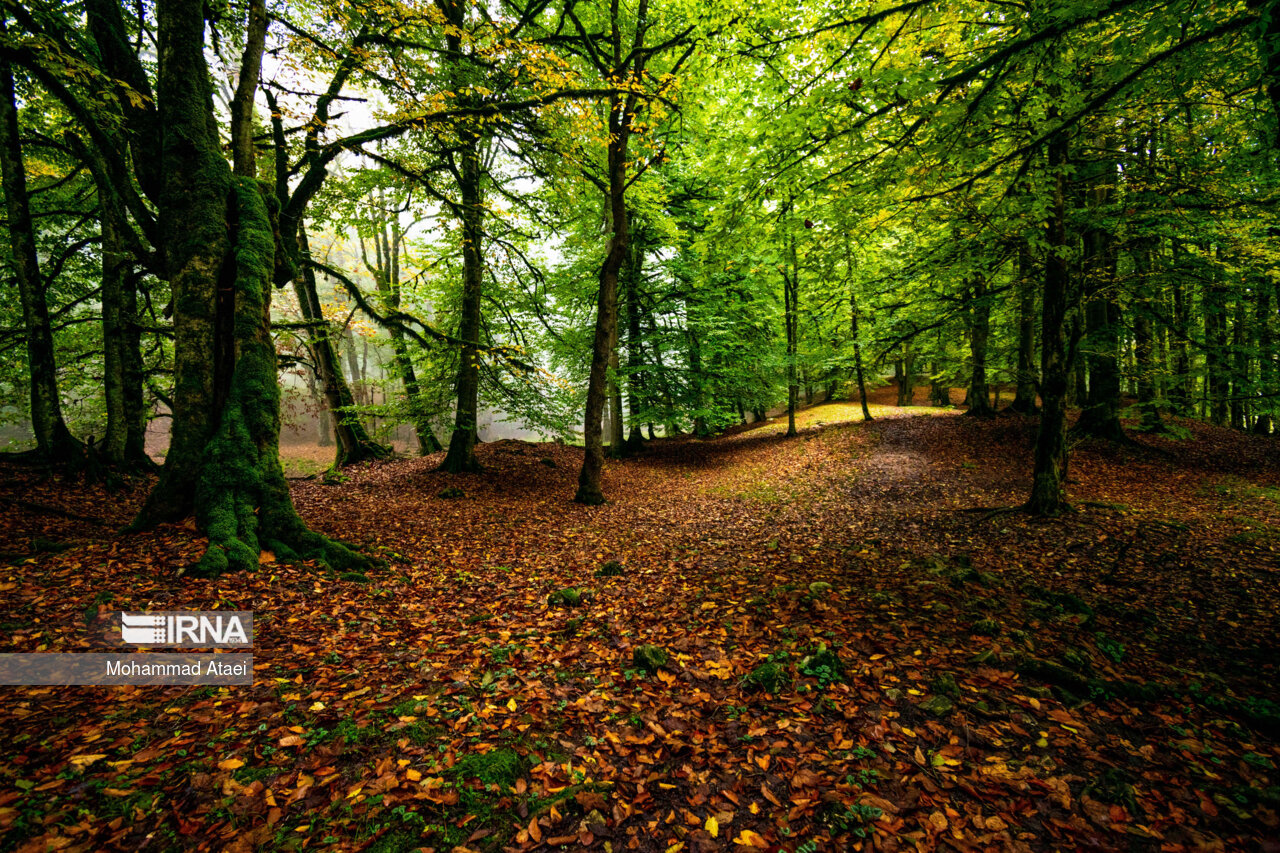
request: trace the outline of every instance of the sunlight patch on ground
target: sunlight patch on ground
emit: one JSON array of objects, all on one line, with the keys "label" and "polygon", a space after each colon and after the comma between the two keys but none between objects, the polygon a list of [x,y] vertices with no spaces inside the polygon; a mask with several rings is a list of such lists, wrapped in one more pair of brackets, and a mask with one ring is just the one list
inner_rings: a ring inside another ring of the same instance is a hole
[{"label": "sunlight patch on ground", "polygon": [[[796,413],[797,430],[838,424],[842,425],[864,422],[860,403],[837,402],[804,409]],[[869,404],[868,408],[873,419],[884,419],[923,416],[950,416],[958,414],[961,410],[952,408],[921,406],[902,407],[874,404]],[[751,434],[785,432],[787,428],[787,416],[783,414],[769,420],[767,424],[750,431]]]}]

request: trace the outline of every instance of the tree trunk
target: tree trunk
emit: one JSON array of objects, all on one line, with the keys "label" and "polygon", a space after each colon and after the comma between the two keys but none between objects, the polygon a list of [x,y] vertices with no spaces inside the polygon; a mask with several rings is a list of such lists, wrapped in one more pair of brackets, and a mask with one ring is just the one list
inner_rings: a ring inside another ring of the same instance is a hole
[{"label": "tree trunk", "polygon": [[623,406],[623,397],[618,350],[619,342],[618,325],[615,321],[613,338],[610,349],[608,380],[609,380],[610,436],[610,455],[621,459],[625,454],[625,420]]},{"label": "tree trunk", "polygon": [[314,269],[306,262],[311,256],[306,226],[298,226],[297,237],[300,252],[304,262],[292,281],[304,320],[308,322],[307,337],[313,363],[318,373],[326,403],[333,418],[336,441],[335,467],[388,457],[391,450],[373,439],[360,422],[355,410],[356,403],[350,386],[344,378],[339,357],[334,348],[335,331],[323,316]]},{"label": "tree trunk", "polygon": [[1035,347],[1034,335],[1035,329],[1035,308],[1036,290],[1033,278],[1033,265],[1030,245],[1025,240],[1019,245],[1018,254],[1019,281],[1017,286],[1018,302],[1018,323],[1017,382],[1015,398],[1008,408],[1012,411],[1023,414],[1035,413],[1036,408],[1036,390],[1037,378],[1034,365]]},{"label": "tree trunk", "polygon": [[939,407],[951,406],[948,383],[946,377],[942,375],[938,361],[934,360],[931,364],[930,389],[930,404]]},{"label": "tree trunk", "polygon": [[1204,296],[1204,311],[1206,358],[1206,394],[1209,405],[1208,414],[1210,422],[1224,427],[1229,425],[1229,383],[1227,354],[1229,350],[1226,289],[1215,281],[1207,286]]},{"label": "tree trunk", "polygon": [[1042,407],[1034,454],[1033,482],[1026,508],[1028,512],[1043,516],[1056,515],[1068,508],[1065,493],[1068,458],[1066,435],[1066,398],[1069,368],[1065,334],[1066,315],[1069,304],[1069,278],[1066,263],[1061,254],[1067,246],[1064,174],[1068,152],[1067,137],[1061,134],[1048,144],[1048,172],[1054,185],[1046,238],[1044,291],[1042,301],[1041,348],[1041,395]]},{"label": "tree trunk", "polygon": [[788,428],[786,434],[788,438],[797,435],[796,420],[796,411],[798,400],[797,367],[798,297],[798,268],[794,235],[791,231],[790,217],[792,212],[791,204],[787,203],[783,220],[786,224],[788,235],[788,254],[789,274],[784,274],[784,317],[786,337],[786,359]]},{"label": "tree trunk", "polygon": [[175,350],[175,386],[171,448],[161,475],[135,525],[181,518],[194,510],[197,528],[206,533],[210,543],[195,572],[208,576],[229,569],[257,568],[260,548],[271,549],[280,559],[311,558],[340,567],[370,565],[366,559],[308,530],[294,510],[278,455],[280,419],[275,347],[270,330],[270,298],[277,257],[276,228],[270,206],[257,181],[241,176],[233,177],[221,154],[204,51],[204,9],[183,0],[159,0],[157,45],[160,65],[157,95],[164,122],[160,220],[164,225],[164,252],[174,296]]},{"label": "tree trunk", "polygon": [[[420,457],[443,449],[422,406],[421,391],[405,333],[397,324],[389,328],[393,357],[393,365],[404,390],[409,416],[414,427]],[[375,263],[370,263],[366,255],[364,259],[366,267],[373,276],[383,301],[384,308],[390,312],[398,312],[401,306],[402,296],[400,278],[400,250],[403,234],[393,216],[387,222],[377,221],[373,237],[375,245]],[[361,248],[364,255],[364,242],[361,238]]]},{"label": "tree trunk", "polygon": [[625,300],[628,321],[627,330],[628,398],[629,411],[632,421],[626,444],[627,452],[633,454],[641,449],[644,441],[639,421],[641,405],[645,390],[645,377],[642,369],[640,316],[641,312],[641,287],[643,279],[644,245],[638,234],[633,236],[629,252],[630,260],[626,270],[625,283],[626,287]]},{"label": "tree trunk", "polygon": [[464,136],[459,179],[462,200],[463,294],[459,336],[464,342],[459,353],[459,364],[456,383],[457,398],[455,422],[447,453],[439,469],[451,473],[480,471],[480,466],[475,454],[478,425],[479,345],[483,291],[483,258],[482,254],[483,218],[479,140],[473,133]]},{"label": "tree trunk", "polygon": [[1257,434],[1269,435],[1273,428],[1272,408],[1275,404],[1276,382],[1276,358],[1273,333],[1271,329],[1273,286],[1269,279],[1263,278],[1258,281],[1256,315],[1259,367],[1258,371],[1259,391],[1259,413],[1252,430]]},{"label": "tree trunk", "polygon": [[1151,280],[1152,262],[1151,245],[1144,243],[1134,248],[1133,259],[1139,295],[1135,302],[1133,311],[1138,404],[1141,414],[1140,429],[1149,432],[1159,431],[1163,428],[1157,379],[1160,372],[1155,361],[1156,341],[1153,326],[1154,303],[1150,296],[1153,285]]},{"label": "tree trunk", "polygon": [[607,370],[617,317],[617,292],[619,273],[626,258],[629,234],[625,194],[627,182],[627,151],[631,125],[626,104],[619,93],[612,93],[609,100],[608,191],[612,231],[605,258],[600,268],[597,314],[584,418],[584,435],[585,451],[575,501],[589,505],[599,505],[605,502],[601,484],[604,456],[602,433],[602,419],[607,389]]},{"label": "tree trunk", "polygon": [[40,270],[35,239],[36,234],[30,210],[25,168],[21,146],[14,78],[9,63],[0,57],[0,161],[8,221],[7,226],[13,270],[17,282],[25,336],[30,384],[30,415],[38,452],[48,460],[68,463],[83,458],[83,447],[70,433],[63,417],[58,389],[54,346],[46,298],[46,287]]},{"label": "tree trunk", "polygon": [[990,417],[996,414],[990,403],[986,372],[990,331],[990,320],[991,306],[988,298],[987,281],[979,275],[973,282],[970,305],[970,348],[972,364],[971,377],[967,399],[969,407],[965,414],[978,417]]},{"label": "tree trunk", "polygon": [[853,340],[855,376],[858,387],[860,404],[864,421],[872,420],[868,405],[862,358],[861,346],[859,334],[859,313],[855,294],[851,291],[850,295],[851,325],[851,333]]}]

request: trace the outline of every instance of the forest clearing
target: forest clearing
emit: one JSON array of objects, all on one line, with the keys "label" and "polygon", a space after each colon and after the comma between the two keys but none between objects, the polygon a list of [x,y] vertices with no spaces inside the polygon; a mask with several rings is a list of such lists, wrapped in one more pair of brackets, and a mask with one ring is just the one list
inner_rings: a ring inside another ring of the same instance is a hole
[{"label": "forest clearing", "polygon": [[[1018,415],[983,422],[940,409],[898,409],[885,388],[864,424],[858,407],[835,402],[802,410],[797,440],[774,422],[713,439],[660,439],[638,459],[609,463],[604,481],[629,500],[590,510],[564,498],[581,448],[510,441],[480,445],[485,471],[460,480],[433,471],[438,458],[376,462],[349,470],[347,482],[296,481],[293,496],[307,522],[387,560],[364,577],[272,562],[227,581],[166,582],[205,547],[193,530],[173,525],[119,537],[145,488],[110,496],[51,481],[32,486],[6,465],[4,550],[52,542],[5,574],[0,599],[12,650],[68,650],[101,630],[110,610],[254,610],[260,625],[252,688],[26,688],[0,705],[10,750],[1,763],[0,826],[11,849],[534,849],[543,846],[600,849],[899,849],[1246,849],[1277,832],[1276,549],[1280,542],[1280,473],[1269,440],[1193,424],[1194,442],[1147,438],[1127,449],[1085,445],[1074,454],[1079,511],[1051,520],[970,510],[1016,503],[1024,490],[1034,424]],[[108,525],[13,508],[15,496]],[[649,644],[666,653],[650,670],[636,650]],[[462,496],[438,496],[456,482]]]},{"label": "forest clearing", "polygon": [[134,0],[0,0],[0,851],[519,851],[1256,850],[1280,852],[1280,565],[1280,0]]}]

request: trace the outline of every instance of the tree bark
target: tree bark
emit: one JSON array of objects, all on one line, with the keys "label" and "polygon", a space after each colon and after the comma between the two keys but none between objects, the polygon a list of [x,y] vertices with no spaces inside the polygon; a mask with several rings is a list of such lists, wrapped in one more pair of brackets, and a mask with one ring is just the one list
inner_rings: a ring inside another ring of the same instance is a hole
[{"label": "tree bark", "polygon": [[584,418],[584,435],[585,451],[575,501],[589,505],[600,505],[606,501],[600,484],[604,457],[602,435],[602,419],[607,388],[607,369],[617,316],[617,290],[620,271],[625,260],[628,246],[628,213],[625,202],[627,152],[631,123],[626,104],[619,94],[610,94],[609,107],[610,138],[607,150],[609,202],[611,218],[611,236],[605,258],[600,268],[597,314]]},{"label": "tree bark", "polygon": [[[1082,282],[1088,347],[1089,387],[1082,413],[1074,428],[1074,432],[1114,441],[1123,441],[1125,437],[1119,418],[1121,387],[1121,375],[1119,367],[1119,332],[1122,319],[1115,286],[1113,240],[1110,234],[1099,228],[1091,228],[1083,234]],[[1097,164],[1093,164],[1094,174],[1089,179],[1093,184],[1089,189],[1089,207],[1097,211],[1107,200],[1109,192]]]},{"label": "tree bark", "polygon": [[174,295],[175,383],[172,442],[164,470],[134,526],[181,518],[194,511],[197,528],[207,534],[210,546],[193,571],[205,575],[258,566],[260,548],[270,549],[281,559],[311,558],[339,567],[367,567],[370,561],[307,529],[294,510],[279,459],[280,402],[275,347],[270,330],[270,298],[279,252],[272,212],[275,202],[254,179],[232,175],[221,154],[204,51],[203,7],[181,0],[158,0],[159,106],[163,119],[163,185],[159,215],[164,227],[164,251]]},{"label": "tree bark", "polygon": [[1042,407],[1034,454],[1033,482],[1026,510],[1034,515],[1055,516],[1068,508],[1065,492],[1068,458],[1066,435],[1066,399],[1069,363],[1065,332],[1066,315],[1069,304],[1069,274],[1062,254],[1067,245],[1064,175],[1068,154],[1068,140],[1061,134],[1047,145],[1048,172],[1053,183],[1050,217],[1047,225],[1044,290],[1042,300],[1041,349],[1041,395]]},{"label": "tree bark", "polygon": [[252,178],[256,177],[256,160],[253,125],[255,96],[258,85],[267,27],[265,0],[249,0],[245,46],[241,59],[237,87],[230,104],[230,130],[234,175]]},{"label": "tree bark", "polygon": [[1269,279],[1263,278],[1258,281],[1256,315],[1259,364],[1258,375],[1260,405],[1258,415],[1253,427],[1253,432],[1260,435],[1270,435],[1273,428],[1273,418],[1270,410],[1275,404],[1275,397],[1269,396],[1276,392],[1276,360],[1274,337],[1271,326],[1272,322],[1273,286]]},{"label": "tree bark", "polygon": [[459,336],[464,342],[459,352],[459,364],[456,382],[457,397],[454,427],[446,456],[439,469],[451,473],[474,472],[481,468],[475,454],[478,435],[479,345],[483,291],[483,258],[482,254],[483,220],[479,139],[475,134],[467,132],[464,136],[459,175],[462,211],[463,292],[459,330]]},{"label": "tree bark", "polygon": [[1031,248],[1024,240],[1018,247],[1018,342],[1016,388],[1015,397],[1008,410],[1023,414],[1035,413],[1036,407],[1036,390],[1037,378],[1034,365],[1035,349],[1035,308],[1036,290],[1033,278],[1033,266]]},{"label": "tree bark", "polygon": [[374,440],[359,421],[354,395],[342,372],[340,361],[334,347],[334,330],[323,316],[314,268],[307,261],[311,256],[306,226],[300,226],[296,233],[303,262],[293,280],[294,291],[307,327],[308,346],[320,381],[325,401],[333,420],[336,443],[335,467],[339,467],[389,457],[390,449]]},{"label": "tree bark", "polygon": [[991,417],[996,413],[990,402],[986,372],[990,331],[990,318],[991,308],[985,278],[978,276],[974,278],[970,298],[970,349],[972,364],[966,415],[981,417]]},{"label": "tree bark", "polygon": [[20,137],[14,78],[10,64],[0,56],[0,155],[12,265],[17,283],[24,327],[30,385],[30,415],[38,452],[50,461],[69,462],[83,457],[83,447],[70,433],[63,417],[57,383],[57,369],[44,280],[40,271]]},{"label": "tree bark", "polygon": [[[403,387],[411,421],[414,426],[420,457],[443,449],[435,435],[429,417],[424,410],[421,390],[405,333],[398,325],[389,329],[395,369]],[[379,215],[373,236],[375,247],[375,263],[371,264],[366,255],[365,264],[373,276],[386,309],[392,312],[399,311],[402,299],[400,276],[400,250],[403,234],[394,216],[384,223]]]},{"label": "tree bark", "polygon": [[851,248],[847,233],[844,238],[844,248],[846,264],[846,275],[849,286],[850,332],[853,344],[854,362],[854,377],[858,387],[860,404],[864,421],[873,420],[868,407],[863,367],[861,345],[859,333],[859,312],[853,274],[854,267]]},{"label": "tree bark", "polygon": [[640,426],[641,402],[645,395],[646,387],[641,350],[641,287],[643,280],[644,243],[639,234],[634,234],[629,251],[630,262],[627,266],[625,280],[625,301],[628,322],[627,329],[628,399],[629,410],[632,421],[626,444],[627,452],[633,454],[641,450],[644,441]]},{"label": "tree bark", "polygon": [[144,247],[132,232],[125,207],[112,181],[109,164],[97,148],[68,133],[64,138],[73,151],[87,164],[93,177],[97,195],[102,245],[102,317],[104,360],[104,394],[107,413],[107,430],[99,449],[109,463],[150,469],[156,466],[145,451],[146,414],[143,388],[145,379],[141,351],[141,334],[137,312],[137,281],[140,276],[133,271],[134,254]]},{"label": "tree bark", "polygon": [[789,202],[785,208],[783,220],[787,229],[789,273],[784,273],[784,317],[786,336],[786,362],[788,427],[786,435],[790,437],[797,435],[796,414],[798,399],[797,368],[796,362],[798,345],[798,267],[794,234],[791,229],[790,217],[792,213],[792,207]]}]

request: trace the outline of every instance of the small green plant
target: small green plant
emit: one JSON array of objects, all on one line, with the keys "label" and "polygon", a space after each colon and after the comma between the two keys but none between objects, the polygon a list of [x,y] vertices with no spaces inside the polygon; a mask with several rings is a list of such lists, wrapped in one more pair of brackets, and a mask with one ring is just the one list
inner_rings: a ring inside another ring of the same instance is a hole
[{"label": "small green plant", "polygon": [[331,468],[322,473],[321,482],[325,485],[332,486],[343,485],[349,481],[349,476],[335,468]]},{"label": "small green plant", "polygon": [[880,808],[859,803],[842,807],[838,804],[832,804],[823,812],[822,821],[830,829],[832,836],[850,833],[859,838],[867,838],[867,825],[881,818],[884,812]]},{"label": "small green plant", "polygon": [[844,682],[844,666],[837,653],[827,647],[826,643],[820,643],[816,649],[801,659],[798,669],[803,675],[817,679],[820,688],[825,688],[834,683]]},{"label": "small green plant", "polygon": [[1099,631],[1094,634],[1097,644],[1100,651],[1115,663],[1119,664],[1123,661],[1125,654],[1125,646],[1117,641],[1111,638],[1104,631]]}]

